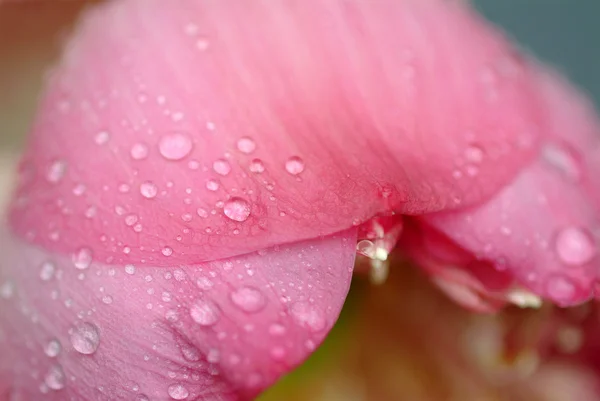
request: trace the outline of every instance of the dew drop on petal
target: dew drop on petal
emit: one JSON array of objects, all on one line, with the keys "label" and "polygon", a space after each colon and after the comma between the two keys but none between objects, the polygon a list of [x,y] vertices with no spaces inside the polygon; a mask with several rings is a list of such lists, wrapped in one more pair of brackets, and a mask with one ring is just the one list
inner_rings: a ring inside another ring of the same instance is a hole
[{"label": "dew drop on petal", "polygon": [[73,254],[72,259],[74,265],[77,269],[84,270],[90,267],[93,260],[93,255],[91,249],[83,247]]},{"label": "dew drop on petal", "polygon": [[245,200],[241,198],[235,197],[226,202],[223,209],[224,214],[230,219],[235,221],[242,222],[247,220],[251,212],[249,203]]},{"label": "dew drop on petal", "polygon": [[158,192],[158,189],[155,184],[149,181],[145,182],[140,185],[140,192],[141,194],[144,198],[151,199],[155,198]]},{"label": "dew drop on petal", "polygon": [[299,325],[305,327],[309,328],[311,331],[316,332],[322,331],[326,326],[327,323],[325,317],[322,313],[306,302],[298,302],[291,306],[291,313],[294,318]]},{"label": "dew drop on petal", "polygon": [[484,153],[483,149],[478,146],[474,145],[470,145],[465,151],[465,157],[468,162],[477,164],[482,162],[483,161]]},{"label": "dew drop on petal", "polygon": [[229,174],[231,170],[231,166],[228,161],[227,161],[223,159],[217,159],[213,164],[213,169],[216,173],[220,175],[225,176]]},{"label": "dew drop on petal", "polygon": [[78,352],[82,354],[89,355],[95,353],[100,343],[100,336],[97,328],[93,323],[83,322],[85,323],[78,324],[71,332],[70,338],[73,348]]},{"label": "dew drop on petal", "polygon": [[47,357],[53,358],[59,355],[62,349],[61,343],[56,339],[53,339],[48,342],[44,348],[44,352]]},{"label": "dew drop on petal", "polygon": [[572,301],[576,295],[577,290],[574,283],[570,279],[566,277],[558,276],[551,276],[546,283],[546,290],[549,297],[556,301],[559,305],[562,303],[567,303]]},{"label": "dew drop on petal", "polygon": [[196,282],[198,287],[202,290],[204,290],[206,291],[211,289],[214,285],[214,284],[211,280],[206,277],[199,277]]},{"label": "dew drop on petal", "polygon": [[96,144],[101,145],[107,144],[110,138],[110,134],[106,131],[100,131],[95,135],[94,140]]},{"label": "dew drop on petal", "polygon": [[165,159],[175,161],[183,159],[191,153],[193,146],[191,138],[187,135],[180,133],[171,133],[163,136],[159,142],[159,152]]},{"label": "dew drop on petal", "polygon": [[187,399],[189,395],[189,391],[181,384],[173,384],[168,387],[168,394],[172,399],[177,400],[183,400]]},{"label": "dew drop on petal", "polygon": [[54,276],[56,269],[56,267],[54,263],[49,261],[45,261],[47,262],[42,263],[40,270],[40,279],[43,281],[47,281],[51,280]]},{"label": "dew drop on petal", "polygon": [[134,265],[129,264],[124,267],[124,269],[126,274],[131,275],[135,274],[135,272],[136,270]]},{"label": "dew drop on petal", "polygon": [[255,313],[261,311],[266,305],[266,300],[262,292],[256,288],[247,286],[238,289],[234,291],[230,294],[230,298],[234,305],[240,309],[248,313]]},{"label": "dew drop on petal", "polygon": [[66,384],[66,376],[63,369],[60,365],[53,365],[49,370],[44,379],[44,383],[52,390],[60,390],[64,388]]},{"label": "dew drop on petal", "polygon": [[219,185],[220,186],[218,181],[214,179],[208,179],[206,183],[206,188],[211,191],[216,191],[219,189]]},{"label": "dew drop on petal", "polygon": [[253,159],[249,167],[250,172],[260,174],[258,173],[262,173],[265,171],[265,167],[263,162],[259,159]]},{"label": "dew drop on petal", "polygon": [[199,217],[204,218],[208,217],[208,213],[205,209],[201,208],[198,208],[196,212]]},{"label": "dew drop on petal", "polygon": [[561,260],[567,264],[577,266],[587,263],[593,259],[596,254],[597,250],[591,235],[584,229],[576,227],[568,227],[560,230],[556,238],[556,251]]},{"label": "dew drop on petal", "polygon": [[57,183],[62,180],[65,174],[67,167],[67,163],[61,160],[57,160],[51,164],[47,172],[46,177],[49,182],[53,183]]},{"label": "dew drop on petal", "polygon": [[148,157],[149,150],[147,145],[141,143],[137,143],[132,146],[130,153],[131,157],[135,160],[142,160]]},{"label": "dew drop on petal", "polygon": [[163,255],[167,257],[171,256],[173,253],[173,249],[169,247],[164,247],[161,252],[162,252]]},{"label": "dew drop on petal", "polygon": [[252,138],[248,137],[241,137],[237,142],[237,149],[241,152],[247,154],[253,153],[256,148],[256,144]]},{"label": "dew drop on petal", "polygon": [[190,315],[195,322],[202,326],[211,326],[217,323],[220,318],[220,313],[218,307],[210,301],[201,300],[197,300],[190,308]]},{"label": "dew drop on petal", "polygon": [[286,161],[285,168],[288,173],[292,175],[296,175],[300,174],[304,171],[305,167],[305,163],[304,162],[300,157],[294,156],[293,156]]}]

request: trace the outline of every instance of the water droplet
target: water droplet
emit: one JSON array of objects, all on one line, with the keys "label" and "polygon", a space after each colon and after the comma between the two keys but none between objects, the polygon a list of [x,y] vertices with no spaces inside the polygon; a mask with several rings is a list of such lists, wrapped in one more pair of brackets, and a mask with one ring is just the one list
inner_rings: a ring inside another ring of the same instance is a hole
[{"label": "water droplet", "polygon": [[198,287],[201,289],[206,291],[211,289],[214,285],[214,284],[211,280],[206,277],[199,277],[196,282]]},{"label": "water droplet", "polygon": [[51,280],[54,276],[56,269],[56,267],[54,263],[49,261],[45,261],[47,262],[42,263],[40,271],[40,279],[43,281],[47,281]]},{"label": "water droplet", "polygon": [[263,309],[266,305],[266,300],[264,296],[261,291],[253,287],[246,286],[238,289],[234,291],[230,294],[231,301],[239,308],[244,311],[250,313],[254,313],[258,312]]},{"label": "water droplet", "polygon": [[277,337],[279,336],[283,336],[286,332],[286,327],[279,323],[274,323],[270,325],[268,330],[270,335]]},{"label": "water droplet", "polygon": [[219,183],[217,180],[213,179],[209,179],[206,183],[206,188],[211,191],[217,191],[219,188]]},{"label": "water droplet", "polygon": [[556,251],[561,260],[567,264],[577,266],[585,264],[592,260],[596,254],[597,250],[593,240],[589,232],[581,228],[573,227],[568,227],[561,230],[556,237]]},{"label": "water droplet", "polygon": [[55,390],[60,390],[64,388],[66,384],[66,377],[63,368],[59,365],[53,365],[49,370],[45,377],[44,382],[50,389]]},{"label": "water droplet", "polygon": [[196,210],[198,216],[202,218],[206,218],[208,217],[208,213],[205,209],[201,208],[198,208],[197,211]]},{"label": "water droplet", "polygon": [[305,168],[305,164],[303,160],[299,157],[295,156],[293,156],[286,161],[285,167],[286,171],[290,174],[295,175],[301,174],[304,170]]},{"label": "water droplet", "polygon": [[213,170],[218,174],[224,176],[228,175],[230,173],[231,169],[229,162],[223,159],[217,159],[213,164]]},{"label": "water droplet", "polygon": [[173,249],[169,247],[164,247],[161,252],[162,252],[163,255],[167,257],[171,256],[173,253]]},{"label": "water droplet", "polygon": [[106,131],[100,131],[95,135],[94,140],[96,144],[101,145],[108,143],[110,136],[108,132]]},{"label": "water droplet", "polygon": [[11,280],[9,280],[5,282],[0,286],[0,297],[4,299],[11,299],[14,295],[16,291],[16,287],[15,283]]},{"label": "water droplet", "polygon": [[85,322],[78,325],[71,331],[71,335],[70,337],[73,348],[78,352],[82,354],[89,355],[95,353],[100,343],[100,336],[97,327],[91,323]]},{"label": "water droplet", "polygon": [[175,161],[183,159],[191,153],[193,146],[192,141],[189,136],[181,133],[172,133],[162,137],[159,142],[159,152],[165,159]]},{"label": "water droplet", "polygon": [[249,169],[252,173],[262,173],[265,171],[265,167],[263,162],[259,159],[253,159],[250,164]]},{"label": "water droplet", "polygon": [[125,273],[131,275],[135,274],[135,272],[136,270],[134,265],[129,264],[124,267]]},{"label": "water droplet", "polygon": [[549,297],[559,304],[572,302],[576,295],[577,290],[574,283],[570,279],[566,277],[560,276],[554,276],[550,277],[546,283],[546,290]]},{"label": "water droplet", "polygon": [[322,331],[326,326],[327,323],[325,317],[321,312],[316,309],[311,305],[305,302],[296,302],[291,308],[291,313],[294,318],[299,325],[309,328],[311,331],[316,332]]},{"label": "water droplet", "polygon": [[287,353],[284,347],[275,347],[273,348],[272,348],[270,353],[272,358],[275,360],[280,361],[285,359]]},{"label": "water droplet", "polygon": [[241,137],[237,142],[237,149],[241,152],[247,154],[253,153],[256,148],[256,144],[252,138],[248,137]]},{"label": "water droplet", "polygon": [[91,249],[85,247],[79,249],[74,255],[73,253],[72,260],[74,265],[77,269],[84,270],[90,267],[93,260],[93,255]]},{"label": "water droplet", "polygon": [[241,198],[234,197],[225,203],[223,211],[224,213],[229,219],[240,222],[246,221],[250,215],[251,212],[249,203],[245,200]]},{"label": "water droplet", "polygon": [[113,303],[113,297],[109,295],[104,295],[102,298],[102,302],[107,305],[109,305]]},{"label": "water droplet", "polygon": [[148,199],[152,199],[156,197],[158,190],[157,186],[153,183],[148,181],[149,182],[145,182],[140,185],[140,192],[142,196]]},{"label": "water droplet", "polygon": [[44,348],[44,352],[48,357],[53,358],[59,355],[62,349],[61,343],[56,339],[52,339],[54,340],[49,341]]},{"label": "water droplet", "polygon": [[541,148],[541,155],[543,160],[558,171],[571,180],[576,181],[580,181],[582,174],[582,170],[578,161],[579,156],[577,155],[576,151],[565,146],[561,146],[556,144],[548,143]]},{"label": "water droplet", "polygon": [[142,160],[148,157],[149,150],[147,145],[141,143],[137,143],[132,146],[130,153],[131,157],[135,160]]},{"label": "water droplet", "polygon": [[173,384],[168,387],[168,393],[171,398],[175,400],[182,400],[187,399],[189,395],[189,391],[181,384]]},{"label": "water droplet", "polygon": [[212,348],[208,351],[207,356],[207,360],[210,364],[211,363],[215,364],[220,362],[220,352],[218,349]]},{"label": "water droplet", "polygon": [[218,307],[213,303],[209,301],[203,300],[198,300],[190,307],[190,315],[195,322],[202,326],[211,326],[217,323],[220,318],[220,313]]},{"label": "water droplet", "polygon": [[482,162],[484,156],[484,152],[483,149],[478,146],[474,145],[470,145],[465,151],[465,157],[468,162],[477,164]]},{"label": "water droplet", "polygon": [[49,168],[46,177],[49,182],[53,183],[57,183],[62,180],[66,172],[67,167],[67,163],[63,161],[59,160],[52,163]]}]

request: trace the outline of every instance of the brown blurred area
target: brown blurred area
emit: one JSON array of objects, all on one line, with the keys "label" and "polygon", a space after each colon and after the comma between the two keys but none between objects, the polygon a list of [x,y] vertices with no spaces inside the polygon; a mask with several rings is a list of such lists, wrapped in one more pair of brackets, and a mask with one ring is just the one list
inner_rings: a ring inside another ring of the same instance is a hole
[{"label": "brown blurred area", "polygon": [[20,146],[27,131],[33,115],[45,72],[56,58],[62,43],[77,17],[85,8],[99,1],[34,1],[0,2],[0,150],[3,154],[16,152]]}]

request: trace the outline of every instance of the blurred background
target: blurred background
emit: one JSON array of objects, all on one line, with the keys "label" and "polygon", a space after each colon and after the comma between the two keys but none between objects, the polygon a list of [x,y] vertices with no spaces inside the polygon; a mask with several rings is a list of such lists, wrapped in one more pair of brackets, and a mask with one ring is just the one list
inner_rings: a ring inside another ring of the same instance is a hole
[{"label": "blurred background", "polygon": [[[540,330],[540,322],[556,313],[549,306],[535,312],[509,311],[498,317],[475,317],[457,308],[430,287],[427,281],[414,269],[400,261],[394,261],[391,277],[385,285],[375,287],[360,279],[355,280],[351,294],[339,323],[323,347],[303,366],[262,397],[261,401],[276,400],[346,401],[445,400],[509,400],[588,401],[600,399],[592,395],[596,378],[559,360],[543,365],[533,346]],[[94,2],[66,1],[41,1],[0,5],[0,202],[6,195],[7,181],[30,123],[46,69],[56,57],[62,41],[80,12]],[[501,26],[526,49],[560,70],[600,104],[600,55],[596,40],[600,35],[600,2],[596,0],[477,0],[474,4],[487,18]],[[507,357],[505,336],[509,332],[522,340],[517,350]]]}]

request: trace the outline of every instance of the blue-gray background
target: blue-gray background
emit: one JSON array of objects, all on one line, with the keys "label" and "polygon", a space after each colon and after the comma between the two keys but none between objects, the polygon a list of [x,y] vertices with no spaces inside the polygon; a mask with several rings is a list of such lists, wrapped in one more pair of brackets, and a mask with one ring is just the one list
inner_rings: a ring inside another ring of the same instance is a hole
[{"label": "blue-gray background", "polygon": [[477,8],[490,20],[501,26],[526,49],[532,52],[561,71],[592,97],[596,105],[600,105],[600,0],[472,0]]}]

